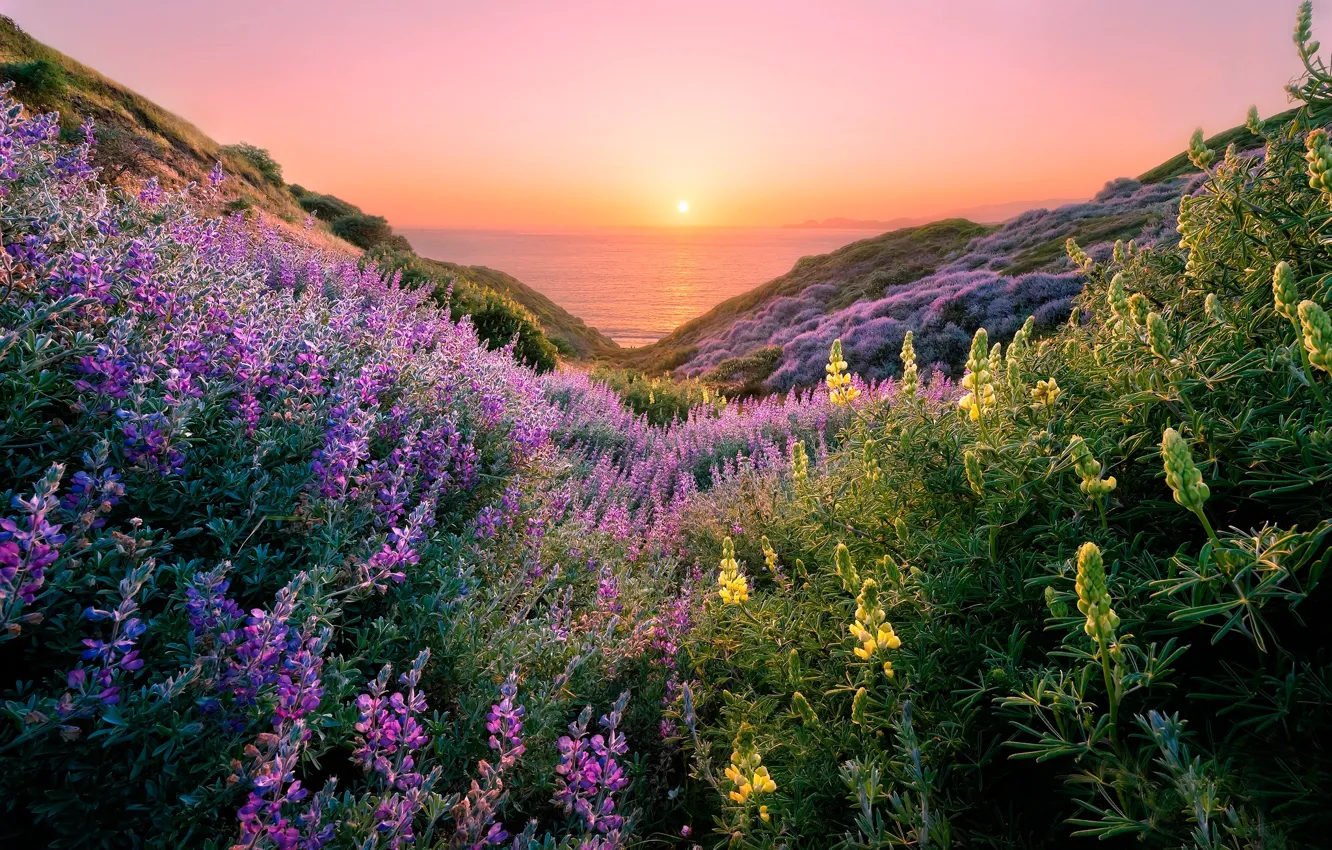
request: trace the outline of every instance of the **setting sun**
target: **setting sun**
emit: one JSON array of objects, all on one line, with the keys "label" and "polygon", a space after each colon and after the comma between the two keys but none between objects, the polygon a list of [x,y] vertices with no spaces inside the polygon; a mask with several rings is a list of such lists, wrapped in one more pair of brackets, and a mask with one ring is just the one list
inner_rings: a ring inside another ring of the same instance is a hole
[{"label": "setting sun", "polygon": [[690,206],[689,202],[685,200],[680,200],[677,205],[677,209],[679,213],[684,214],[689,212]]}]

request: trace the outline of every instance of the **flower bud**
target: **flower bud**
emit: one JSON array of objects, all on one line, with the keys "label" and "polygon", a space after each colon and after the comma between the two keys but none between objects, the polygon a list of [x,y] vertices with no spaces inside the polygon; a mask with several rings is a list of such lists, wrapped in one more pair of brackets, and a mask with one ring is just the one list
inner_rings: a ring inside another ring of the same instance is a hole
[{"label": "flower bud", "polygon": [[866,718],[868,706],[868,694],[866,688],[860,686],[853,698],[852,707],[852,721],[857,725],[864,726],[866,722]]},{"label": "flower bud", "polygon": [[1311,131],[1306,137],[1306,153],[1307,171],[1309,175],[1309,186],[1326,194],[1332,191],[1332,147],[1326,130],[1321,128]]},{"label": "flower bud", "polygon": [[818,717],[814,710],[806,698],[801,692],[797,691],[792,695],[792,707],[795,713],[800,717],[803,724],[807,726],[812,726],[818,724]]},{"label": "flower bud", "polygon": [[1260,118],[1256,106],[1251,105],[1246,116],[1246,128],[1248,132],[1254,135],[1261,135],[1264,128],[1264,123]]},{"label": "flower bud", "polygon": [[1059,619],[1069,616],[1069,610],[1067,604],[1059,598],[1058,594],[1052,586],[1046,586],[1044,594],[1044,598],[1048,609],[1052,617]]},{"label": "flower bud", "polygon": [[1290,321],[1297,321],[1297,306],[1299,302],[1299,292],[1292,269],[1289,263],[1283,260],[1278,263],[1274,269],[1273,278],[1274,312]]},{"label": "flower bud", "polygon": [[1176,503],[1195,513],[1200,513],[1210,493],[1208,486],[1203,482],[1201,474],[1194,462],[1187,441],[1173,428],[1167,428],[1164,433],[1161,446],[1164,467],[1167,483],[1171,487]]},{"label": "flower bud", "polygon": [[836,572],[841,579],[844,590],[849,593],[853,593],[861,585],[848,548],[842,543],[838,543],[834,556],[834,561]]},{"label": "flower bud", "polygon": [[975,453],[967,449],[964,454],[964,463],[965,473],[969,484],[974,493],[979,496],[983,495],[984,491],[983,475],[979,460]]},{"label": "flower bud", "polygon": [[1115,630],[1121,621],[1110,606],[1110,598],[1106,584],[1106,577],[1102,555],[1095,543],[1087,542],[1080,547],[1077,554],[1077,574],[1075,583],[1078,596],[1078,608],[1087,618],[1083,631],[1097,642],[1107,644],[1113,643]]},{"label": "flower bud", "polygon": [[1171,352],[1171,343],[1168,328],[1162,316],[1154,310],[1147,314],[1147,324],[1149,344],[1152,350],[1157,356],[1168,360]]},{"label": "flower bud", "polygon": [[1205,145],[1202,128],[1197,128],[1190,139],[1188,154],[1190,161],[1200,170],[1208,170],[1215,157],[1215,153]]},{"label": "flower bud", "polygon": [[1303,343],[1311,365],[1326,372],[1332,373],[1332,320],[1324,310],[1312,301],[1305,300],[1298,306],[1298,314],[1303,336]]}]

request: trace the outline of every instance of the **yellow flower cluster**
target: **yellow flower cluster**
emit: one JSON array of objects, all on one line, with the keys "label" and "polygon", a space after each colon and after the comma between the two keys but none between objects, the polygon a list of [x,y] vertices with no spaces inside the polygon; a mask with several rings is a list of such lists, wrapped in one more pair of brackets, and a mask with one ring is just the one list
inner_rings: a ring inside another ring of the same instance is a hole
[{"label": "yellow flower cluster", "polygon": [[1110,598],[1106,584],[1106,577],[1102,555],[1095,543],[1087,542],[1080,547],[1077,554],[1077,574],[1075,584],[1078,597],[1078,609],[1087,617],[1083,630],[1099,644],[1108,645],[1114,643],[1114,632],[1121,621],[1110,606]]},{"label": "yellow flower cluster", "polygon": [[1117,487],[1117,479],[1113,476],[1101,478],[1102,464],[1096,460],[1082,437],[1075,435],[1070,439],[1069,451],[1075,470],[1081,478],[1080,489],[1086,494],[1094,498],[1107,495]]},{"label": "yellow flower cluster", "polygon": [[1312,301],[1307,300],[1300,302],[1297,312],[1303,333],[1303,343],[1311,365],[1326,372],[1332,373],[1332,320],[1322,308]]},{"label": "yellow flower cluster", "polygon": [[1031,391],[1031,396],[1035,404],[1048,407],[1053,405],[1062,392],[1054,377],[1044,380],[1039,380],[1036,385]]},{"label": "yellow flower cluster", "polygon": [[775,574],[777,569],[778,555],[772,547],[768,538],[765,535],[761,537],[761,547],[764,557],[766,567],[770,572]]},{"label": "yellow flower cluster", "polygon": [[1194,132],[1190,140],[1188,155],[1193,164],[1201,170],[1207,170],[1215,159],[1215,152],[1205,145],[1201,128],[1197,128]]},{"label": "yellow flower cluster", "polygon": [[732,539],[728,536],[724,539],[722,558],[720,562],[720,570],[718,575],[719,595],[724,603],[730,605],[740,605],[749,599],[747,579],[740,571],[739,563],[735,558],[734,545]]},{"label": "yellow flower cluster", "polygon": [[[858,596],[854,622],[847,627],[849,631],[859,644],[853,651],[856,656],[862,660],[871,660],[880,648],[894,651],[902,645],[891,624],[886,622],[886,615],[879,602],[877,581],[870,579],[866,579]],[[885,662],[883,671],[890,677],[894,675],[890,662]]]},{"label": "yellow flower cluster", "polygon": [[1161,447],[1166,480],[1172,491],[1176,502],[1196,514],[1201,514],[1204,505],[1210,494],[1210,489],[1203,481],[1201,474],[1193,460],[1189,445],[1176,429],[1168,428],[1164,432]]},{"label": "yellow flower cluster", "polygon": [[825,368],[827,373],[825,382],[829,390],[830,401],[835,405],[841,406],[849,404],[859,397],[861,391],[852,385],[852,379],[850,373],[846,371],[848,363],[842,357],[842,347],[840,339],[835,339],[830,350],[829,361]]},{"label": "yellow flower cluster", "polygon": [[1081,269],[1085,271],[1089,269],[1093,265],[1094,261],[1077,243],[1074,238],[1070,237],[1065,240],[1065,251],[1070,260]]},{"label": "yellow flower cluster", "polygon": [[918,390],[918,372],[913,341],[913,333],[909,330],[904,337],[901,349],[901,359],[903,366],[902,376],[898,386],[902,398],[910,399],[915,397]]},{"label": "yellow flower cluster", "polygon": [[967,391],[958,402],[959,408],[970,416],[971,421],[980,422],[983,414],[994,407],[997,401],[994,386],[994,374],[991,370],[991,357],[988,348],[987,331],[983,328],[979,328],[974,336],[970,353],[966,365],[967,370],[962,380],[962,385]]},{"label": "yellow flower cluster", "polygon": [[774,792],[777,788],[766,767],[761,765],[761,758],[753,744],[752,731],[745,723],[736,738],[729,765],[725,771],[725,775],[735,787],[729,794],[729,800],[744,806],[754,795]]}]

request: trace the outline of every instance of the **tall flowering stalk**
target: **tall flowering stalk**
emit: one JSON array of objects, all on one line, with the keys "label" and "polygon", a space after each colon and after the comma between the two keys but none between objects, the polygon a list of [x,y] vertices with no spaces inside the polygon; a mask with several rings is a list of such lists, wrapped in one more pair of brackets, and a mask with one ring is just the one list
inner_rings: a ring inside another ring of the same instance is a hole
[{"label": "tall flowering stalk", "polygon": [[961,383],[966,392],[958,401],[958,406],[973,422],[977,423],[984,436],[986,414],[995,408],[997,402],[986,329],[980,327],[975,333],[966,366],[966,371]]},{"label": "tall flowering stalk", "polygon": [[522,737],[525,707],[517,703],[517,670],[510,673],[501,686],[501,699],[491,707],[487,715],[488,746],[495,752],[496,760],[493,765],[485,759],[478,763],[478,779],[473,779],[469,791],[454,807],[452,813],[457,826],[449,847],[477,850],[486,846],[503,844],[510,835],[496,818],[505,794],[503,775],[512,769],[526,750]]},{"label": "tall flowering stalk", "polygon": [[832,344],[829,356],[829,360],[825,368],[827,374],[825,382],[828,389],[830,402],[837,406],[846,406],[855,401],[861,393],[857,387],[853,386],[852,377],[847,370],[847,363],[843,357],[841,339],[836,339]]},{"label": "tall flowering stalk", "polygon": [[901,348],[900,357],[902,364],[902,374],[898,386],[899,397],[905,400],[914,400],[917,394],[919,386],[918,370],[914,345],[914,335],[912,331],[908,331],[904,336]]},{"label": "tall flowering stalk", "polygon": [[46,583],[48,569],[59,559],[66,536],[61,533],[61,525],[49,521],[59,505],[57,493],[64,470],[63,464],[53,464],[37,483],[30,497],[14,495],[11,506],[19,512],[19,516],[0,519],[0,628],[0,642],[16,637],[22,632],[23,625],[34,625],[42,620],[41,612],[22,613],[24,608],[35,603]]},{"label": "tall flowering stalk", "polygon": [[[864,661],[873,661],[877,659],[880,650],[897,650],[902,644],[892,625],[886,621],[886,614],[879,601],[877,582],[873,579],[866,579],[857,598],[857,606],[852,623],[847,628],[858,644],[853,651],[856,657]],[[895,674],[891,660],[885,660],[882,667],[884,673],[891,679]]]},{"label": "tall flowering stalk", "polygon": [[1111,607],[1111,599],[1107,588],[1105,568],[1101,551],[1094,543],[1086,542],[1079,549],[1077,555],[1077,569],[1075,585],[1078,599],[1078,609],[1085,616],[1084,631],[1090,637],[1097,648],[1109,701],[1111,732],[1116,735],[1119,697],[1116,679],[1111,670],[1111,656],[1115,641],[1115,632],[1120,622],[1119,618]]},{"label": "tall flowering stalk", "polygon": [[1075,470],[1081,479],[1079,487],[1098,507],[1103,529],[1107,523],[1105,505],[1105,498],[1117,488],[1117,479],[1113,476],[1103,477],[1101,463],[1095,459],[1082,436],[1074,435],[1070,440],[1068,450]]},{"label": "tall flowering stalk", "polygon": [[1209,488],[1203,481],[1201,473],[1194,462],[1189,445],[1175,428],[1167,428],[1163,434],[1161,449],[1166,479],[1176,502],[1196,515],[1214,544],[1218,541],[1204,510],[1204,505],[1210,494]]},{"label": "tall flowering stalk", "polygon": [[587,730],[592,714],[591,706],[586,707],[569,727],[569,735],[561,736],[557,742],[560,758],[556,768],[556,790],[554,801],[568,814],[574,815],[581,830],[595,842],[587,845],[598,850],[612,850],[623,846],[624,816],[617,812],[615,794],[627,787],[630,781],[616,759],[628,753],[627,740],[619,728],[629,697],[627,690],[617,700],[610,711],[598,721],[604,733],[588,735]]},{"label": "tall flowering stalk", "polygon": [[734,544],[731,537],[727,536],[724,540],[718,575],[719,595],[723,603],[727,605],[740,605],[749,599],[749,591],[747,579],[741,571],[740,566],[735,557]]}]

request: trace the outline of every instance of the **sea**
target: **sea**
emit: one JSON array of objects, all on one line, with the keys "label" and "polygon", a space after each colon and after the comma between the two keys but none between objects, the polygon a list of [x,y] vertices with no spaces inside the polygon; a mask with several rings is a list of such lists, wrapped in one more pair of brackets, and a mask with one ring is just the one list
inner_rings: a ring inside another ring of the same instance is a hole
[{"label": "sea", "polygon": [[812,228],[738,228],[682,227],[674,228],[619,228],[555,231],[440,229],[400,230],[420,256],[467,265],[481,265],[509,273],[627,348],[650,344],[723,301],[786,273],[803,256],[825,253],[855,241],[877,235],[879,231]]}]

